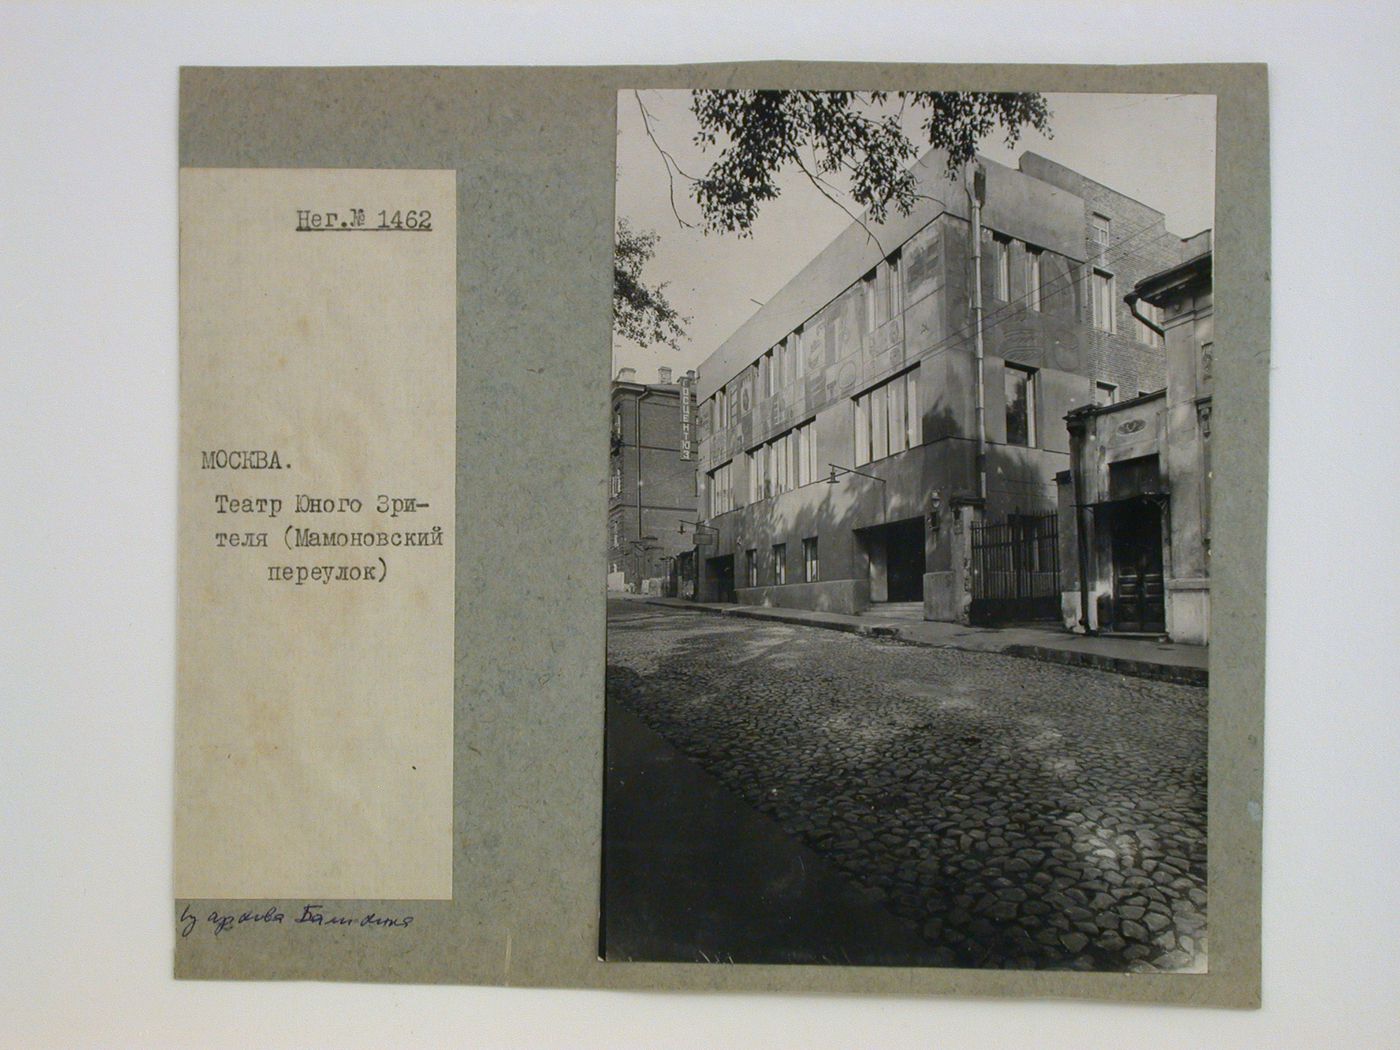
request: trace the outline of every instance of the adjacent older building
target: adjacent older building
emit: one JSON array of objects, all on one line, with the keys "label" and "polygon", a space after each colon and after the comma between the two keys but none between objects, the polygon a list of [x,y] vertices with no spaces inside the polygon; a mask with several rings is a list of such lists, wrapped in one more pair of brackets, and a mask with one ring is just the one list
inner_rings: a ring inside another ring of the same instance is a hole
[{"label": "adjacent older building", "polygon": [[1122,292],[1180,260],[1180,241],[1165,230],[1163,214],[1037,155],[1026,153],[1014,169],[982,159],[966,182],[946,179],[943,155],[931,152],[915,166],[923,196],[912,214],[870,229],[855,221],[704,362],[698,372],[700,501],[711,541],[697,552],[699,598],[857,613],[879,603],[905,603],[936,620],[1060,615],[1056,475],[1070,464],[1065,414],[1082,406],[1131,398],[1164,385],[1161,334],[1129,312]]},{"label": "adjacent older building", "polygon": [[612,415],[608,531],[608,589],[638,593],[660,593],[674,573],[675,558],[693,547],[693,530],[680,531],[681,523],[696,520],[696,468],[698,447],[694,423],[693,372],[673,382],[671,368],[660,368],[656,384],[639,383],[634,369],[622,368],[611,386]]},{"label": "adjacent older building", "polygon": [[1184,242],[1184,261],[1138,281],[1126,297],[1127,307],[1141,313],[1145,304],[1154,311],[1166,341],[1167,373],[1165,389],[1117,404],[1082,408],[1068,414],[1072,466],[1058,477],[1064,620],[1067,627],[1081,631],[1160,634],[1178,642],[1207,644],[1210,631],[1210,445],[1214,356],[1211,235],[1209,230]]}]

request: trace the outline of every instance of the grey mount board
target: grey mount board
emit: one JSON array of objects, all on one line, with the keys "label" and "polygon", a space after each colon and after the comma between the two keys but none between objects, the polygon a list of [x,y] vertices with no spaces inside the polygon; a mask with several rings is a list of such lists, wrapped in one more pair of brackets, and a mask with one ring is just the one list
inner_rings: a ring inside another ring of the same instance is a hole
[{"label": "grey mount board", "polygon": [[[176,976],[195,979],[286,979],[903,995],[1050,996],[1236,1006],[1257,1006],[1260,995],[1260,892],[1269,336],[1269,185],[1266,69],[1261,65],[1070,66],[869,64],[776,62],[726,65],[550,68],[186,68],[180,87],[180,163],[184,167],[453,169],[457,172],[458,362],[454,856],[451,900],[416,904],[417,922],[393,940],[367,941],[354,932],[276,926],[259,936],[181,937],[172,923]],[[1218,325],[1214,594],[1209,725],[1211,951],[1208,974],[1164,975],[810,966],[602,963],[598,955],[605,620],[601,597],[606,496],[616,97],[632,87],[836,88],[1215,94],[1218,118],[1215,287]],[[174,918],[185,906],[265,909],[267,901],[175,901]]]}]

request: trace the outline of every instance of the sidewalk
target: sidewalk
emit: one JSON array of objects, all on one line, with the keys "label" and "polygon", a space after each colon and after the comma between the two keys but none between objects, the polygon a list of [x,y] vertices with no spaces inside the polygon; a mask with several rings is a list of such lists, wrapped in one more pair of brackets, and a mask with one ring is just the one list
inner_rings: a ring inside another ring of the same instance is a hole
[{"label": "sidewalk", "polygon": [[814,611],[716,603],[700,603],[679,599],[653,597],[644,599],[649,604],[719,615],[796,624],[885,638],[916,645],[996,653],[1076,666],[1090,667],[1115,673],[1202,686],[1208,685],[1209,648],[1160,642],[1150,639],[1074,635],[1061,629],[1032,627],[984,628],[960,624],[881,617],[877,611],[856,616]]}]

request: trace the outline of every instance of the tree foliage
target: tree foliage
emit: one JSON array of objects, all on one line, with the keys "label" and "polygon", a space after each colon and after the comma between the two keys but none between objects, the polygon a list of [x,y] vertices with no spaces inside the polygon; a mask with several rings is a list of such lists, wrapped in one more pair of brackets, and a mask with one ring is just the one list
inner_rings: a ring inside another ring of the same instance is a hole
[{"label": "tree foliage", "polygon": [[1014,146],[1027,126],[1048,135],[1050,111],[1042,95],[1025,93],[696,90],[691,105],[700,127],[694,140],[704,150],[719,148],[717,157],[704,174],[692,180],[691,194],[700,206],[705,232],[730,232],[748,236],[763,204],[779,197],[778,174],[795,167],[833,201],[837,201],[825,176],[845,175],[852,199],[868,210],[871,222],[883,223],[891,207],[907,216],[919,196],[917,181],[908,167],[921,151],[904,131],[905,114],[918,115],[918,128],[930,146],[946,151],[946,173],[951,179],[975,154],[978,141],[1001,129],[1007,146]]},{"label": "tree foliage", "polygon": [[619,221],[616,228],[614,290],[614,332],[644,346],[662,343],[677,349],[691,319],[680,315],[665,295],[665,282],[650,287],[643,279],[643,268],[654,255],[659,236],[651,230],[633,230],[625,218]]},{"label": "tree foliage", "polygon": [[[682,226],[697,225],[683,220],[675,204],[675,178],[684,179],[700,210],[702,231],[750,236],[762,206],[780,196],[779,175],[795,168],[836,205],[849,213],[828,177],[843,177],[851,198],[868,212],[869,222],[882,224],[892,210],[908,216],[921,194],[910,166],[922,150],[904,129],[916,118],[920,137],[946,154],[945,173],[952,179],[975,154],[979,141],[1000,130],[1008,147],[1014,146],[1028,127],[1049,136],[1050,109],[1042,95],[1029,93],[919,92],[915,91],[694,90],[691,108],[699,126],[694,139],[704,152],[718,151],[704,174],[688,175],[657,139],[640,93],[635,95],[647,134],[660,155],[669,179],[672,209]],[[640,345],[664,344],[678,349],[691,318],[682,317],[665,296],[665,283],[649,287],[642,274],[660,238],[653,230],[633,230],[625,219],[618,222],[615,258],[614,330]]]}]

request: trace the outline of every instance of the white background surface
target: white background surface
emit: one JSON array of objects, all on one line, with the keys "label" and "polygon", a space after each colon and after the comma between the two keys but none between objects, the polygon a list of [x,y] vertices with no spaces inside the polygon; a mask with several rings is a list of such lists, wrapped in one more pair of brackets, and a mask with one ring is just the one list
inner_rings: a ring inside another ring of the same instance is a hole
[{"label": "white background surface", "polygon": [[[774,8],[745,4],[218,7],[50,5],[0,6],[0,550],[0,1046],[178,1047],[635,1046],[1282,1047],[1399,1045],[1397,868],[1397,595],[1397,300],[1395,7],[1385,4],[1108,3],[852,4]],[[1241,1012],[1078,1003],[684,995],[295,984],[176,983],[169,978],[176,401],[176,192],[177,68],[182,64],[356,64],[653,63],[802,57],[845,60],[1097,62],[1268,61],[1271,65],[1274,272],[1268,715],[1266,736],[1264,1010]]]}]

